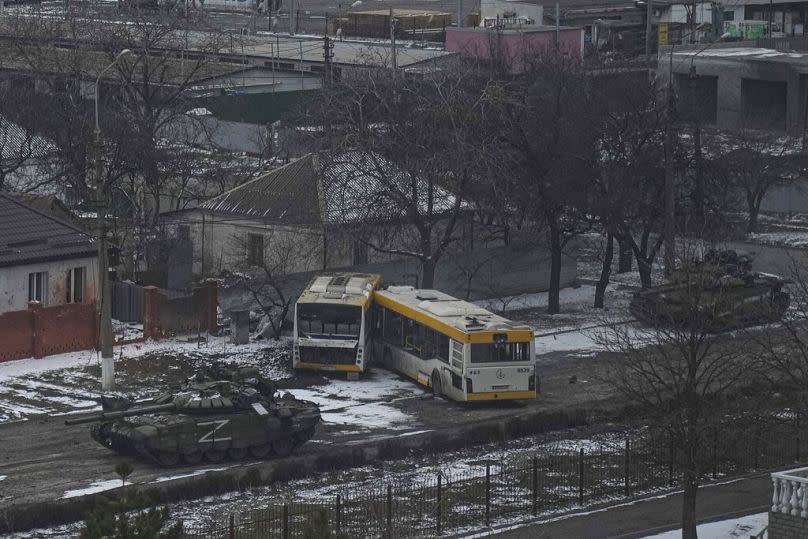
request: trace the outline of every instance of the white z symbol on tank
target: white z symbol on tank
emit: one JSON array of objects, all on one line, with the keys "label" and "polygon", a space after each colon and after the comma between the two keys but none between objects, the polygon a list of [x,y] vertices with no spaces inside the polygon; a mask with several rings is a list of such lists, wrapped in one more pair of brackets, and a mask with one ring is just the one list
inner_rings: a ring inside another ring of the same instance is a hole
[{"label": "white z symbol on tank", "polygon": [[215,427],[199,439],[197,443],[220,441],[224,441],[231,440],[231,437],[216,437],[215,433],[230,422],[230,419],[220,420],[210,422],[200,423],[197,424],[197,427],[202,427],[206,426],[215,425]]}]

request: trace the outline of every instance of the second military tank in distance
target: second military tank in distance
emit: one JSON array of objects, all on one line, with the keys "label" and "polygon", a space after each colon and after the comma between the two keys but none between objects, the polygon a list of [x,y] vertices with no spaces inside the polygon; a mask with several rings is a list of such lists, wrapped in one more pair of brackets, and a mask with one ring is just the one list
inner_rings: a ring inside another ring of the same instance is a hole
[{"label": "second military tank in distance", "polygon": [[752,257],[745,255],[739,255],[733,250],[709,250],[701,260],[694,261],[674,272],[668,283],[640,290],[635,293],[630,304],[630,312],[639,320],[652,325],[665,324],[682,324],[692,321],[696,315],[706,331],[718,332],[780,320],[788,309],[790,296],[783,288],[789,281],[776,275],[752,271]]},{"label": "second military tank in distance", "polygon": [[99,443],[118,453],[153,461],[162,466],[173,466],[182,462],[193,465],[205,460],[216,463],[229,459],[284,457],[314,436],[316,426],[321,418],[318,406],[311,402],[297,399],[288,393],[279,398],[275,396],[274,386],[253,368],[227,368],[220,365],[214,365],[200,371],[177,391],[167,392],[147,401],[136,403],[128,399],[102,398],[103,412],[66,420],[67,425],[92,423],[91,436]]}]

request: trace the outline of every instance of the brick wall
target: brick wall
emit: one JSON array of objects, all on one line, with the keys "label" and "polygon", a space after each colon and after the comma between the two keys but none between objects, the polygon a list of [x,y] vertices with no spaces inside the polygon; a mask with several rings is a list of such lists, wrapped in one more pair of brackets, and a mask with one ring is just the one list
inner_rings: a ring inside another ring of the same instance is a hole
[{"label": "brick wall", "polygon": [[777,512],[769,512],[768,535],[769,539],[803,539],[808,537],[808,520],[799,516]]},{"label": "brick wall", "polygon": [[0,315],[0,361],[4,361],[31,357],[40,358],[51,354],[91,349],[95,348],[98,341],[95,304],[72,304],[43,307],[39,304],[32,303],[27,310],[10,312]]}]

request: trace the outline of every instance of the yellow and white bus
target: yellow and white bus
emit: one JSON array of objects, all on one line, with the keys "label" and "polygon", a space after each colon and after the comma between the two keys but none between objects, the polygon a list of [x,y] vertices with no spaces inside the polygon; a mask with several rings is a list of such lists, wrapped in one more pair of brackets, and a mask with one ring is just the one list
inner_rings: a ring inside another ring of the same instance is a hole
[{"label": "yellow and white bus", "polygon": [[439,291],[419,289],[407,286],[391,286],[384,290],[377,290],[374,295],[374,357],[380,358],[383,365],[407,376],[424,386],[431,387],[435,395],[459,401],[516,400],[532,399],[536,397],[535,349],[534,332],[530,327],[517,325],[504,318],[466,301],[459,300]]},{"label": "yellow and white bus", "polygon": [[375,290],[382,278],[377,274],[342,273],[316,276],[306,287],[295,304],[293,342],[293,368],[346,372],[353,378],[364,372],[370,359],[370,308]]}]

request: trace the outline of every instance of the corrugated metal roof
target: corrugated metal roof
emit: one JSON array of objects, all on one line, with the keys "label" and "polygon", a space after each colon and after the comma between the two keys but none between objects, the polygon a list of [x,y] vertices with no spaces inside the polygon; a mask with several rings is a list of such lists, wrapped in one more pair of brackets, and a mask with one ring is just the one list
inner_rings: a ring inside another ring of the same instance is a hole
[{"label": "corrugated metal roof", "polygon": [[29,206],[8,193],[0,193],[0,267],[26,264],[51,260],[66,259],[94,256],[97,254],[97,247],[93,238],[74,226]]},{"label": "corrugated metal roof", "polygon": [[292,224],[304,224],[320,222],[319,199],[319,190],[313,155],[309,154],[205,202],[200,207],[219,213],[276,221]]}]

